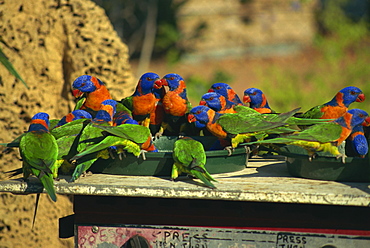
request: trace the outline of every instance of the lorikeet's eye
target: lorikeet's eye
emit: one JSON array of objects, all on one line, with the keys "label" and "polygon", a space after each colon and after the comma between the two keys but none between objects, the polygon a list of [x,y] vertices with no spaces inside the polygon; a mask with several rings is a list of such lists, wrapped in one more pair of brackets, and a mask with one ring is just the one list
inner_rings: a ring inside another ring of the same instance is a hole
[{"label": "lorikeet's eye", "polygon": [[196,114],[200,114],[201,112],[199,109],[196,113]]},{"label": "lorikeet's eye", "polygon": [[174,80],[176,78],[174,77],[170,77],[169,80]]},{"label": "lorikeet's eye", "polygon": [[217,90],[221,89],[221,86],[217,86],[216,88]]},{"label": "lorikeet's eye", "polygon": [[252,95],[256,95],[257,93],[258,92],[253,92]]},{"label": "lorikeet's eye", "polygon": [[214,98],[215,97],[211,97],[210,99],[209,97],[209,100],[213,100]]},{"label": "lorikeet's eye", "polygon": [[363,114],[359,114],[359,117],[362,118],[365,116]]},{"label": "lorikeet's eye", "polygon": [[356,95],[356,92],[355,91],[351,91],[350,94],[352,95]]},{"label": "lorikeet's eye", "polygon": [[86,85],[86,83],[82,83],[81,86],[82,87]]},{"label": "lorikeet's eye", "polygon": [[146,80],[148,81],[152,81],[155,80],[149,77],[147,77]]}]

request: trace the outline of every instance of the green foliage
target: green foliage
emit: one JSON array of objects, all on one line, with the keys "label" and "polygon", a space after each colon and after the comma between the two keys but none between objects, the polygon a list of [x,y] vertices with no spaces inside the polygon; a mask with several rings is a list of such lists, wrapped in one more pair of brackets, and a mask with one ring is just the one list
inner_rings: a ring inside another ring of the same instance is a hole
[{"label": "green foliage", "polygon": [[166,60],[169,65],[172,65],[179,61],[181,54],[181,50],[177,48],[176,44],[180,38],[180,34],[179,31],[173,24],[169,23],[164,23],[158,26],[158,28],[157,37],[155,41],[155,46],[157,53],[166,51],[165,54]]},{"label": "green foliage", "polygon": [[369,33],[369,24],[365,18],[365,17],[355,20],[351,19],[345,12],[346,7],[350,4],[350,0],[329,0],[324,2],[322,10],[318,12],[317,17],[318,22],[320,23],[325,35],[319,33],[315,40],[315,44],[329,61],[334,61],[344,56],[345,49],[349,48],[356,43],[362,41]]},{"label": "green foliage", "polygon": [[12,64],[3,52],[1,48],[0,49],[0,62],[6,67],[8,71],[24,84],[27,89],[29,89],[29,87],[17,71],[13,66]]}]

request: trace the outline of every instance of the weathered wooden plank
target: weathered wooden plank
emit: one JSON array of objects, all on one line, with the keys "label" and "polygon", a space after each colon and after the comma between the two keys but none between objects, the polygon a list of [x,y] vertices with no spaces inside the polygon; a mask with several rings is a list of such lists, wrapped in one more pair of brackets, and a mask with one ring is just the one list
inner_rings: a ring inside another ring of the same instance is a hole
[{"label": "weathered wooden plank", "polygon": [[[268,159],[250,159],[247,168],[242,171],[213,175],[218,180],[217,189],[205,188],[199,181],[181,177],[176,182],[172,182],[169,177],[133,176],[128,176],[97,174],[81,178],[76,182],[68,184],[67,177],[55,182],[55,187],[58,194],[90,195],[113,196],[147,197],[226,200],[235,201],[270,202],[336,205],[353,206],[370,206],[370,183],[346,183],[295,178],[289,175],[284,160]],[[19,179],[0,182],[0,192],[10,192],[18,194],[38,193],[42,191],[42,186],[35,177],[28,182],[23,182]]]}]

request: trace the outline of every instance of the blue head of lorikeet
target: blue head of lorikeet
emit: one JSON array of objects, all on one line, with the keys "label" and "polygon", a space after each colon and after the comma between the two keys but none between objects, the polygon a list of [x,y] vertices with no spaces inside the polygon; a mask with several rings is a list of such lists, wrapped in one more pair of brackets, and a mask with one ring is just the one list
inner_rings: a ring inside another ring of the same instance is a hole
[{"label": "blue head of lorikeet", "polygon": [[347,111],[347,114],[333,121],[336,122],[342,126],[352,130],[352,128],[358,125],[368,125],[369,122],[370,124],[370,117],[369,117],[367,112],[363,110],[359,109],[352,109]]},{"label": "blue head of lorikeet", "polygon": [[43,112],[39,112],[32,117],[30,126],[29,127],[28,131],[31,132],[48,132],[49,130],[49,116],[48,114]]},{"label": "blue head of lorikeet", "polygon": [[251,108],[255,109],[256,108],[266,108],[270,109],[268,102],[265,95],[264,94],[260,89],[256,88],[249,88],[244,91],[243,102],[244,104],[249,103]]},{"label": "blue head of lorikeet", "polygon": [[357,156],[363,158],[365,157],[368,152],[368,142],[366,137],[365,136],[364,132],[363,125],[358,125],[353,128],[351,133],[349,137],[347,138],[346,142],[346,154],[350,156]]},{"label": "blue head of lorikeet", "polygon": [[348,86],[350,87],[346,87],[340,90],[336,95],[329,103],[329,105],[332,105],[335,106],[339,104],[337,103],[341,103],[344,104],[347,108],[351,103],[356,102],[362,102],[365,100],[365,96],[361,90],[357,87],[353,86]]},{"label": "blue head of lorikeet", "polygon": [[189,123],[194,123],[197,128],[202,128],[206,127],[207,123],[210,122],[208,111],[211,109],[208,107],[203,105],[199,105],[191,109],[189,113],[187,118]]},{"label": "blue head of lorikeet", "polygon": [[202,100],[200,101],[199,105],[205,105],[217,112],[225,110],[230,109],[236,104],[228,100],[223,96],[215,92],[208,92],[202,96]]},{"label": "blue head of lorikeet", "polygon": [[147,72],[149,73],[144,73],[140,78],[133,96],[137,96],[153,93],[154,89],[159,89],[162,87],[161,83],[160,78],[157,74],[152,72]]},{"label": "blue head of lorikeet", "polygon": [[183,99],[187,100],[186,85],[184,79],[178,74],[174,73],[170,73],[166,75],[161,79],[162,85],[168,86],[169,87],[169,91],[177,91],[178,95]]},{"label": "blue head of lorikeet", "polygon": [[239,97],[236,93],[231,87],[231,86],[225,83],[220,82],[212,85],[208,91],[209,92],[215,92],[219,94],[224,96],[227,100],[234,102],[235,104],[239,104],[242,105],[242,103]]},{"label": "blue head of lorikeet", "polygon": [[186,86],[185,81],[179,74],[175,73],[170,73],[166,75],[161,79],[162,85],[167,86],[168,86],[170,92],[171,91],[179,91],[177,92],[180,97],[187,100],[186,90]]},{"label": "blue head of lorikeet", "polygon": [[72,85],[73,90],[73,94],[76,98],[81,96],[84,93],[89,93],[93,92],[102,85],[104,85],[104,83],[102,81],[95,77],[88,75],[83,75],[75,79],[75,80]]},{"label": "blue head of lorikeet", "polygon": [[182,82],[183,83],[184,83],[184,79],[178,74],[174,73],[170,73],[166,75],[162,78],[162,84],[168,86],[170,91],[173,91],[179,88]]}]

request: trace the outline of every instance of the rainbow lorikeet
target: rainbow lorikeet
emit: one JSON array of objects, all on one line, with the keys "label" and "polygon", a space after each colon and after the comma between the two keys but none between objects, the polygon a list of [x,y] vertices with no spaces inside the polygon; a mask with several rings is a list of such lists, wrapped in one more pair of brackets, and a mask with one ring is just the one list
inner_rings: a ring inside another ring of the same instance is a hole
[{"label": "rainbow lorikeet", "polygon": [[107,88],[105,83],[104,83],[99,79],[93,76],[87,75],[83,75],[74,80],[72,87],[72,92],[75,98],[81,98],[75,106],[75,110],[80,109],[85,110],[94,116],[98,110],[99,111],[102,102],[105,100],[111,99],[111,96]]},{"label": "rainbow lorikeet", "polygon": [[199,179],[207,186],[211,188],[216,188],[211,181],[217,182],[208,172],[205,167],[206,161],[206,154],[202,143],[193,139],[189,137],[183,137],[175,141],[172,156],[173,154],[174,163],[172,168],[171,179],[174,180],[182,173],[186,173],[189,175]]},{"label": "rainbow lorikeet", "polygon": [[243,104],[239,97],[236,93],[231,87],[231,86],[225,83],[219,82],[221,83],[216,83],[212,85],[208,91],[209,92],[215,92],[221,95],[222,95],[228,100],[235,103],[237,105],[243,105]]},{"label": "rainbow lorikeet", "polygon": [[168,86],[169,89],[164,96],[162,101],[165,114],[163,122],[164,134],[167,135],[177,135],[185,130],[187,125],[186,120],[186,115],[189,111],[191,107],[191,104],[188,99],[186,89],[186,84],[183,78],[179,74],[171,73],[164,76],[161,80],[163,86]]},{"label": "rainbow lorikeet", "polygon": [[237,105],[235,103],[228,100],[222,95],[219,94],[215,92],[210,92],[203,95],[199,104],[199,105],[203,105],[207,106],[215,111],[219,113],[234,113],[236,112],[233,107]]},{"label": "rainbow lorikeet", "polygon": [[254,136],[265,136],[271,133],[291,132],[296,131],[286,128],[277,130],[274,128],[282,127],[286,125],[285,121],[295,113],[299,110],[298,109],[279,115],[273,122],[265,120],[265,118],[261,115],[246,115],[237,113],[221,114],[218,113],[206,106],[201,105],[195,107],[190,110],[188,117],[188,122],[194,122],[196,127],[201,128],[205,127],[216,137],[224,139],[230,139],[231,141],[232,148],[235,148],[239,143],[244,141],[244,140]]},{"label": "rainbow lorikeet", "polygon": [[362,102],[365,100],[365,96],[362,91],[358,88],[353,86],[349,86],[342,89],[335,95],[333,99],[326,103],[321,105],[316,106],[310,109],[300,116],[304,118],[327,119],[336,119],[343,115],[347,111],[350,104],[354,102]]},{"label": "rainbow lorikeet", "polygon": [[368,141],[366,137],[365,136],[364,129],[362,125],[358,125],[353,128],[351,133],[350,135],[346,140],[346,144],[345,149],[346,155],[355,157],[359,157],[364,158],[368,152]]},{"label": "rainbow lorikeet", "polygon": [[341,154],[338,149],[338,146],[349,137],[354,127],[363,123],[363,122],[370,123],[370,118],[366,112],[360,109],[350,109],[345,114],[333,121],[316,124],[302,131],[276,138],[247,143],[248,144],[270,144],[281,143],[289,145],[294,145],[302,147],[308,151],[309,158],[310,162],[317,152],[322,151],[331,153],[331,154],[342,158],[342,162],[345,163],[345,154]]},{"label": "rainbow lorikeet", "polygon": [[268,103],[267,99],[265,95],[260,89],[254,88],[249,88],[244,91],[243,102],[246,106],[248,102],[249,103],[249,107],[255,110],[260,113],[276,113],[270,107]]},{"label": "rainbow lorikeet", "polygon": [[24,178],[25,180],[32,174],[39,178],[51,199],[55,202],[57,199],[53,183],[55,178],[57,177],[58,169],[55,165],[58,154],[58,146],[54,137],[49,131],[49,114],[42,112],[35,114],[32,118],[31,123],[27,132],[20,140],[19,148],[23,163],[22,165]]},{"label": "rainbow lorikeet", "polygon": [[[100,109],[90,123],[87,124],[82,131],[79,138],[79,142],[77,148],[77,152],[80,153],[99,142],[104,138],[102,134],[102,130],[94,126],[96,125],[107,126],[113,126],[113,117],[115,113],[116,109],[117,101],[109,99],[102,102]],[[75,161],[76,162],[76,166],[74,171],[72,175],[71,181],[75,181],[77,179],[90,168],[91,165],[100,157],[105,158],[109,158],[109,154],[106,150],[96,154],[91,155],[90,157]],[[71,157],[71,161],[75,160],[75,157]]]},{"label": "rainbow lorikeet", "polygon": [[149,127],[150,118],[150,114],[154,111],[157,101],[154,92],[155,89],[160,89],[162,86],[160,81],[160,77],[156,73],[150,72],[143,74],[140,78],[133,94],[132,95],[121,100],[121,103],[127,107],[132,113],[133,119],[139,122],[139,124]]}]

